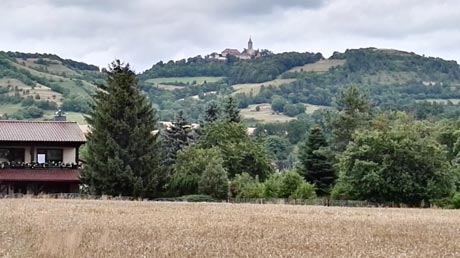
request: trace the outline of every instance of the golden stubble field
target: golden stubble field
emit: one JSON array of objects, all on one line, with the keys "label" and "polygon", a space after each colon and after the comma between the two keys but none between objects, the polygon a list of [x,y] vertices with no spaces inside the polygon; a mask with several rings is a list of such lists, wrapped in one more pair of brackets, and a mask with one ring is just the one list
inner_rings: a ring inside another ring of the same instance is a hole
[{"label": "golden stubble field", "polygon": [[451,210],[417,209],[349,208],[279,205],[144,202],[33,199],[2,199],[0,203],[0,257],[218,257],[437,257],[460,257],[460,212]]}]

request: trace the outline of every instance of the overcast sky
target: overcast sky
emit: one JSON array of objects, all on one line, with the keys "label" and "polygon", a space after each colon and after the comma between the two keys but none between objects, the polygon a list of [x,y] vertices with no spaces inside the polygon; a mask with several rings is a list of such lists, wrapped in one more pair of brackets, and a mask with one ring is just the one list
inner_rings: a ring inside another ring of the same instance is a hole
[{"label": "overcast sky", "polygon": [[307,52],[320,52],[328,58],[334,51],[343,51],[349,48],[374,47],[399,49],[452,60],[460,60],[460,1],[455,0],[277,0],[5,0],[0,0],[0,50],[10,51],[55,53],[62,57],[106,67],[111,60],[118,58],[130,63],[139,72],[151,67],[155,62],[207,54],[215,51],[219,52],[226,48],[245,48],[250,35],[253,39],[255,48],[269,49],[275,52],[294,51]]}]

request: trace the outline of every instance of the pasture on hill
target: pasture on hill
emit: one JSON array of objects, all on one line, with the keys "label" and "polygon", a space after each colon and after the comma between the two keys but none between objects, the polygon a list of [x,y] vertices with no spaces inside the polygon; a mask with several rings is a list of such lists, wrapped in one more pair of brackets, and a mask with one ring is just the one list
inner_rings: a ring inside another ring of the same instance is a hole
[{"label": "pasture on hill", "polygon": [[224,77],[199,76],[195,76],[197,77],[165,77],[150,79],[146,80],[146,82],[153,84],[160,84],[175,85],[184,84],[197,85],[201,85],[205,83],[217,82],[218,81],[224,79]]},{"label": "pasture on hill", "polygon": [[0,257],[28,257],[51,258],[102,257],[106,258],[125,257],[314,257],[318,258],[335,257],[409,257],[439,258],[460,257],[459,241],[460,237],[460,213],[455,210],[367,208],[348,208],[313,206],[266,205],[214,203],[184,203],[86,200],[22,199],[0,199]]},{"label": "pasture on hill", "polygon": [[[262,103],[260,104],[254,104],[250,105],[246,108],[240,109],[240,113],[244,118],[249,119],[253,119],[264,123],[287,122],[296,119],[295,117],[290,117],[281,113],[273,111],[269,103]],[[308,104],[304,104],[306,108],[306,113],[311,114],[315,111],[321,109],[326,109],[331,107],[325,106],[316,105]],[[259,111],[257,111],[257,107],[259,107]]]},{"label": "pasture on hill", "polygon": [[423,99],[421,100],[417,100],[417,102],[426,102],[442,104],[448,104],[449,100],[452,104],[457,105],[460,103],[460,99]]},{"label": "pasture on hill", "polygon": [[269,86],[277,87],[283,84],[286,84],[294,81],[297,79],[275,79],[275,80],[263,82],[264,83],[252,83],[236,84],[232,86],[234,90],[236,90],[237,91],[232,94],[242,93],[249,94],[252,90],[252,92],[254,96],[258,94],[262,86],[268,87]]},{"label": "pasture on hill", "polygon": [[324,59],[326,60],[321,60],[317,62],[311,64],[307,64],[303,66],[294,67],[286,72],[326,72],[333,67],[342,66],[345,64],[345,60],[337,59]]},{"label": "pasture on hill", "polygon": [[325,109],[331,109],[331,107],[327,106],[316,105],[310,104],[304,104],[306,108],[306,112],[307,114],[311,114],[315,112],[316,110]]},{"label": "pasture on hill", "polygon": [[[103,82],[105,75],[99,71],[97,67],[47,54],[33,54],[5,52],[0,51],[0,101],[2,106],[9,106],[0,110],[0,114],[8,114],[8,117],[16,119],[32,119],[36,118],[47,119],[56,111],[57,107],[61,107],[67,111],[72,111],[79,112],[86,107],[82,100],[94,92],[97,84]],[[32,117],[27,108],[37,105],[39,109],[35,109]],[[35,102],[47,102],[51,103],[50,105],[33,103]],[[43,115],[39,114],[37,110],[41,110]],[[67,105],[63,105],[66,100],[68,100]]]},{"label": "pasture on hill", "polygon": [[[240,109],[240,113],[242,117],[248,119],[253,119],[262,122],[266,123],[283,122],[288,122],[288,121],[296,119],[295,117],[290,117],[285,115],[281,113],[276,112],[271,109],[271,105],[267,103],[262,103],[264,104],[258,104],[250,105],[246,108]],[[259,106],[260,110],[256,111],[257,106]]]},{"label": "pasture on hill", "polygon": [[0,115],[7,113],[12,113],[16,111],[21,108],[21,105],[19,104],[3,104],[1,105],[0,106]]},{"label": "pasture on hill", "polygon": [[[78,76],[79,74],[75,71],[63,65],[60,61],[51,59],[49,58],[30,58],[24,59],[20,58],[16,58],[17,63],[21,64],[26,67],[30,68],[37,71],[41,70],[45,70],[50,73],[53,74],[57,74],[67,76],[71,75],[74,76]],[[40,64],[41,60],[45,62],[47,64]]]}]

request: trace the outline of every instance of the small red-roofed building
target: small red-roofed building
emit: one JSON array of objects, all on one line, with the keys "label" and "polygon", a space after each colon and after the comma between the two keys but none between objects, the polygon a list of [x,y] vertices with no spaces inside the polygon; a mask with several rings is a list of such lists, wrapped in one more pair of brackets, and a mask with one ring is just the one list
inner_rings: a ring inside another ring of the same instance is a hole
[{"label": "small red-roofed building", "polygon": [[236,49],[232,49],[228,48],[224,50],[224,52],[223,50],[221,54],[224,56],[229,55],[237,56],[241,55],[240,51]]},{"label": "small red-roofed building", "polygon": [[80,179],[80,169],[79,150],[80,146],[86,142],[85,135],[76,122],[56,121],[44,121],[42,122],[34,121],[0,120],[0,195],[4,195],[20,193],[25,194],[56,193],[75,193],[79,191]]}]

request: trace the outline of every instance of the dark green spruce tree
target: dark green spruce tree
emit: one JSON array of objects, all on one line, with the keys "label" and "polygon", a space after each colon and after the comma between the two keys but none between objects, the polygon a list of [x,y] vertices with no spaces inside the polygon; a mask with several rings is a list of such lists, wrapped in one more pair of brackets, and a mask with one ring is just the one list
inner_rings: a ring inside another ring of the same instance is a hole
[{"label": "dark green spruce tree", "polygon": [[162,148],[164,152],[164,156],[162,161],[162,165],[170,166],[176,163],[177,152],[192,144],[194,139],[193,135],[193,131],[191,127],[185,118],[181,110],[177,115],[175,120],[170,127],[166,128],[163,135]]},{"label": "dark green spruce tree", "polygon": [[234,98],[231,96],[230,96],[224,101],[223,105],[223,109],[224,117],[225,121],[230,122],[238,123],[242,120],[241,119],[239,112],[238,105]]},{"label": "dark green spruce tree", "polygon": [[211,101],[207,104],[205,112],[204,122],[209,124],[215,122],[219,117],[221,112],[220,109],[219,104],[215,101]]},{"label": "dark green spruce tree", "polygon": [[326,140],[320,127],[315,127],[311,129],[308,137],[304,143],[299,146],[299,160],[300,162],[298,168],[299,174],[303,175],[308,182],[316,185],[318,195],[323,196],[328,194],[334,182],[336,177],[331,159],[325,150],[328,146]]},{"label": "dark green spruce tree", "polygon": [[369,125],[372,117],[372,106],[370,100],[367,95],[363,93],[360,89],[354,86],[352,86],[339,93],[336,101],[338,112],[334,117],[329,118],[329,127],[331,127],[334,138],[334,149],[339,152],[343,152],[346,148],[350,141],[352,141],[352,136],[355,130],[359,128],[364,128]]},{"label": "dark green spruce tree", "polygon": [[141,94],[135,74],[130,68],[129,64],[124,64],[117,60],[110,65],[107,73],[108,77],[106,85],[101,85],[94,97],[87,121],[91,129],[88,137],[87,148],[88,154],[86,158],[87,163],[82,174],[82,180],[93,194],[117,195],[152,198],[157,195],[158,184],[160,180],[159,159],[159,147],[156,134],[154,132],[157,120],[156,112],[145,96]]}]

